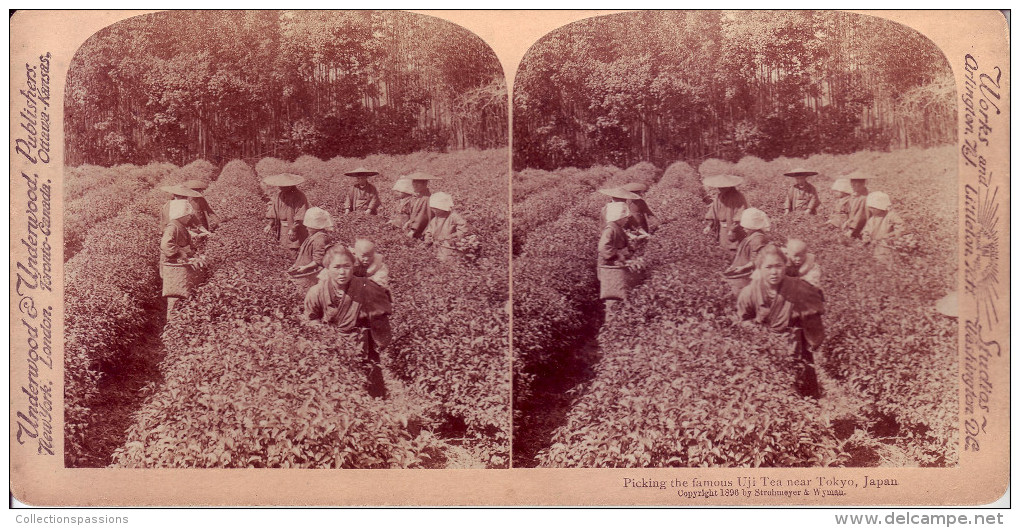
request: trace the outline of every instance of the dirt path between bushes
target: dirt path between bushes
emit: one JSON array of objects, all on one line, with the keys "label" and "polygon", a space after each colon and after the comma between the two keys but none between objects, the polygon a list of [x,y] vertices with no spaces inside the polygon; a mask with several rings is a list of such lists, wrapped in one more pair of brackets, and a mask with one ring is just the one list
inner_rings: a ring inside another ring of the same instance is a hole
[{"label": "dirt path between bushes", "polygon": [[538,453],[551,445],[553,432],[565,423],[567,415],[585,384],[595,376],[594,367],[601,357],[597,339],[603,316],[599,313],[594,316],[591,324],[575,341],[561,346],[556,352],[564,358],[563,368],[537,374],[533,387],[533,398],[526,401],[514,401],[515,417],[512,453],[513,467],[538,467]]},{"label": "dirt path between bushes", "polygon": [[113,452],[125,443],[128,429],[133,422],[132,415],[163,380],[159,365],[166,354],[160,335],[165,315],[160,311],[149,325],[143,338],[131,346],[122,363],[106,367],[98,387],[100,395],[91,406],[87,427],[88,437],[85,443],[85,453],[73,467],[99,468],[111,465]]}]

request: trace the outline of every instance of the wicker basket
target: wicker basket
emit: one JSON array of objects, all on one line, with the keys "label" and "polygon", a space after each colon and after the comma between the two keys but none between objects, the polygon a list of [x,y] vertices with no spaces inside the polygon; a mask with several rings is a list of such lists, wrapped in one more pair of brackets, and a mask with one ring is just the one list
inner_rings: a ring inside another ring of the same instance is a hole
[{"label": "wicker basket", "polygon": [[184,298],[189,297],[192,290],[198,279],[192,276],[194,271],[188,264],[178,263],[163,263],[161,267],[161,274],[163,281],[162,295],[165,297],[179,297]]},{"label": "wicker basket", "polygon": [[643,274],[635,272],[624,266],[598,266],[598,278],[600,282],[600,299],[607,300],[626,300],[628,289],[639,284],[643,279]]},{"label": "wicker basket", "polygon": [[318,276],[321,271],[321,268],[313,268],[312,270],[299,274],[293,274],[289,272],[285,272],[285,276],[294,284],[299,287],[307,289],[318,283]]}]

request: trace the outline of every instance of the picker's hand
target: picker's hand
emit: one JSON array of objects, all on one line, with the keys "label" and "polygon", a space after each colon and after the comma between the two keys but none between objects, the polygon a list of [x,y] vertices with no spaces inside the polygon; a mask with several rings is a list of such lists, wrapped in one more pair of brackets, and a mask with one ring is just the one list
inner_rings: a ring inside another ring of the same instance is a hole
[{"label": "picker's hand", "polygon": [[703,234],[707,234],[706,235],[711,233],[711,226],[705,226],[703,230]]},{"label": "picker's hand", "polygon": [[263,233],[269,234],[271,230],[271,225],[266,225],[263,230],[265,232]]}]

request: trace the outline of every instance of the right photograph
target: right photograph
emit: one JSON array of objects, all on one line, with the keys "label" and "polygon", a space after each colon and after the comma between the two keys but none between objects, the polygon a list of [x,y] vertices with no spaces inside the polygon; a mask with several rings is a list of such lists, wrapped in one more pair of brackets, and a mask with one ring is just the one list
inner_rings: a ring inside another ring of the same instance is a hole
[{"label": "right photograph", "polygon": [[653,11],[598,16],[563,26],[535,43],[520,64],[513,88],[512,264],[513,268],[513,467],[947,467],[958,463],[959,379],[957,303],[958,257],[957,91],[949,62],[934,44],[911,28],[876,17],[836,11]]}]

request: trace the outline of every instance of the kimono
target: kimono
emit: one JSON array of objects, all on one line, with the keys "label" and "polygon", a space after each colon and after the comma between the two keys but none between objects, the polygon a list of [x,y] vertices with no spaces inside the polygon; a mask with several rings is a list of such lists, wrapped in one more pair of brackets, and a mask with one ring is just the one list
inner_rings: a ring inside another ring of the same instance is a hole
[{"label": "kimono", "polygon": [[189,269],[185,266],[180,266],[195,254],[190,234],[187,228],[178,218],[169,222],[164,229],[160,244],[160,276],[163,281],[162,296],[167,297],[188,297],[190,292]]},{"label": "kimono", "polygon": [[293,267],[302,267],[314,262],[321,268],[325,252],[330,243],[328,235],[325,231],[319,231],[309,236],[304,241],[300,247]]},{"label": "kimono", "polygon": [[786,272],[787,276],[799,278],[817,288],[821,289],[821,266],[818,264],[814,254],[808,253],[803,264],[799,266],[792,264],[788,265]]},{"label": "kimono", "polygon": [[[280,246],[294,250],[298,250],[308,235],[307,230],[302,223],[304,215],[309,206],[306,196],[299,190],[295,189],[288,192],[281,191],[272,198],[265,217],[275,220],[274,224],[279,226],[278,235]],[[293,234],[289,233],[293,229]]]},{"label": "kimono", "polygon": [[618,266],[623,264],[627,258],[628,239],[622,227],[614,222],[605,225],[602,232],[598,245],[598,264],[600,267],[605,266]]},{"label": "kimono", "polygon": [[820,203],[816,189],[811,183],[805,183],[802,187],[799,183],[792,186],[787,195],[784,207],[787,212],[792,212],[803,211],[813,215],[816,211]]},{"label": "kimono", "polygon": [[411,208],[411,203],[415,196],[408,195],[401,198],[394,204],[394,208],[391,214],[390,224],[402,229],[410,218]]},{"label": "kimono", "polygon": [[376,187],[367,182],[364,186],[355,185],[351,187],[346,196],[344,203],[344,208],[345,212],[357,211],[375,215],[379,206],[380,201]]},{"label": "kimono", "polygon": [[763,278],[756,278],[740,292],[737,303],[738,315],[741,320],[752,320],[767,327],[773,332],[786,334],[788,339],[787,350],[795,361],[794,371],[796,389],[802,396],[819,396],[819,386],[811,349],[820,345],[824,338],[824,330],[821,317],[824,313],[822,292],[806,282],[794,277],[784,277],[776,294],[772,294]]},{"label": "kimono", "polygon": [[864,194],[860,194],[852,195],[848,202],[848,217],[846,229],[848,235],[854,238],[860,238],[863,229],[868,219],[866,201],[868,193],[865,190]]},{"label": "kimono", "polygon": [[740,292],[737,302],[738,317],[742,320],[752,320],[767,327],[775,333],[789,333],[791,349],[799,355],[807,354],[809,347],[818,346],[825,337],[821,317],[824,313],[823,296],[819,289],[798,278],[785,276],[775,295],[772,294],[764,278],[755,278]]},{"label": "kimono", "polygon": [[889,239],[900,234],[903,228],[903,220],[898,214],[889,210],[885,215],[874,215],[869,218],[862,231],[862,238],[864,242],[874,246],[874,258],[882,264],[888,265],[893,264],[894,250],[889,244]]},{"label": "kimono", "polygon": [[842,229],[849,216],[849,204],[851,197],[850,195],[846,195],[838,199],[830,216],[828,223],[838,228]]},{"label": "kimono", "polygon": [[425,231],[432,217],[429,205],[430,191],[424,194],[412,196],[409,202],[409,223],[408,230],[412,233],[415,238],[422,238]]},{"label": "kimono", "polygon": [[739,222],[740,216],[748,206],[746,199],[743,194],[731,187],[731,190],[721,193],[714,199],[704,218],[713,222],[713,227],[718,227],[718,239],[721,246],[732,251],[736,249],[737,243],[730,238],[730,232]]},{"label": "kimono", "polygon": [[[317,274],[322,270],[322,263],[327,248],[330,244],[329,236],[322,230],[307,237],[299,248],[295,262],[288,272],[291,276],[291,280],[301,288],[308,288],[316,284],[318,280]],[[305,271],[294,273],[294,269],[305,267],[312,263],[316,264]]]},{"label": "kimono", "polygon": [[388,290],[389,289],[388,278],[388,266],[383,262],[383,258],[381,254],[375,253],[371,262],[366,266],[359,263],[355,263],[353,274],[357,277],[363,277]]},{"label": "kimono", "polygon": [[392,303],[388,292],[368,279],[353,276],[345,286],[339,287],[329,278],[321,280],[306,293],[304,303],[304,316],[310,320],[321,320],[323,324],[334,326],[338,329],[340,340],[349,345],[360,347],[363,352],[370,354],[375,353],[377,344],[382,348],[388,345],[391,339],[391,331],[388,317],[392,312]]},{"label": "kimono", "polygon": [[624,229],[615,222],[610,222],[604,226],[598,245],[598,261],[597,276],[600,283],[600,298],[608,302],[622,300],[627,297],[627,292],[632,282],[631,273],[622,267],[629,256],[628,239]]},{"label": "kimono", "polygon": [[181,263],[185,261],[194,254],[190,233],[185,225],[178,219],[170,221],[164,229],[160,245],[160,263]]},{"label": "kimono", "polygon": [[454,245],[455,240],[462,237],[466,230],[467,224],[463,217],[452,210],[448,215],[431,217],[424,234],[425,243],[436,245],[437,249],[437,257],[442,261],[448,261],[462,254]]},{"label": "kimono", "polygon": [[761,231],[753,231],[739,242],[732,263],[727,271],[736,270],[741,269],[740,274],[727,274],[726,278],[732,289],[735,294],[739,294],[744,287],[750,284],[753,270],[753,262],[759,251],[769,243],[768,237]]}]

